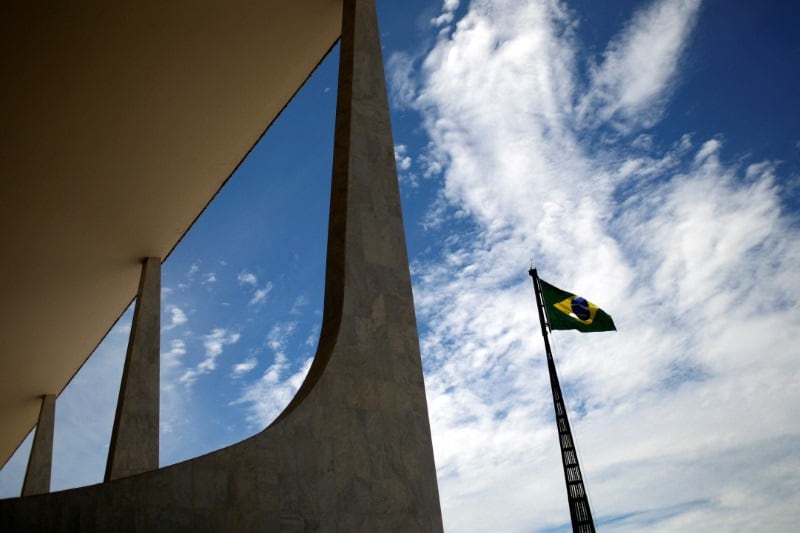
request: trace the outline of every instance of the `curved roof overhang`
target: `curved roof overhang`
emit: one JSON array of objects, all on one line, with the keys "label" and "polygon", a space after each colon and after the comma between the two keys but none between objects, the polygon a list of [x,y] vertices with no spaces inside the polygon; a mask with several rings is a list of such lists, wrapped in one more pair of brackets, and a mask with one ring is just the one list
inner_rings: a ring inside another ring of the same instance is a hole
[{"label": "curved roof overhang", "polygon": [[0,465],[6,461],[36,422],[42,394],[60,393],[135,296],[142,257],[166,257],[232,172],[338,39],[341,28],[342,0],[273,0],[221,2],[179,0],[168,2],[29,2],[12,0],[0,6],[0,162],[0,242],[5,256],[0,267]]}]

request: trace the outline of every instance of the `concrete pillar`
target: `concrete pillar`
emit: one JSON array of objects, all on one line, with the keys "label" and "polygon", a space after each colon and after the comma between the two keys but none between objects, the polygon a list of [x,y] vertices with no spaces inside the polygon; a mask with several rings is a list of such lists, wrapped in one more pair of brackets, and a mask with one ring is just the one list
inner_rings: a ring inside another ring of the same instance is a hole
[{"label": "concrete pillar", "polygon": [[111,480],[157,469],[159,465],[159,408],[160,364],[160,317],[161,263],[160,258],[149,257],[144,259],[121,384],[106,468],[105,481]]},{"label": "concrete pillar", "polygon": [[51,394],[43,396],[33,443],[27,467],[21,495],[25,496],[48,493],[50,489],[54,425],[56,396]]},{"label": "concrete pillar", "polygon": [[[322,519],[324,524],[334,523],[340,531],[442,531],[442,522],[410,276],[376,9],[374,0],[344,0],[343,14],[325,297],[326,301],[320,345],[335,332],[335,344],[314,398],[329,419],[328,439],[320,447],[335,458],[323,468],[322,481],[341,488],[337,496],[335,517]],[[351,522],[353,515],[363,516]]]}]

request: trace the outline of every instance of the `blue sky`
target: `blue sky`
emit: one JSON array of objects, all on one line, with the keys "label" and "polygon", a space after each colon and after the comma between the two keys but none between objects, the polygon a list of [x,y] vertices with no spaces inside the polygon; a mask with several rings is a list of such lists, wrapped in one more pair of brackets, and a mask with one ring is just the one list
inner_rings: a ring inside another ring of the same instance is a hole
[{"label": "blue sky", "polygon": [[[617,334],[554,333],[553,344],[595,517],[604,531],[787,530],[800,520],[800,420],[795,411],[800,404],[798,184],[800,157],[798,8],[793,2],[700,0],[612,1],[459,0],[392,2],[378,4],[444,521],[447,531],[566,531],[569,521],[542,348],[527,268],[533,258],[544,280],[587,296],[614,316]],[[291,398],[313,357],[320,320],[338,54],[333,51],[163,264],[162,464],[169,464],[231,444],[264,428]],[[101,481],[131,316],[127,312],[60,398],[57,409],[53,480],[55,490]],[[30,438],[0,473],[0,497],[19,494]]]}]

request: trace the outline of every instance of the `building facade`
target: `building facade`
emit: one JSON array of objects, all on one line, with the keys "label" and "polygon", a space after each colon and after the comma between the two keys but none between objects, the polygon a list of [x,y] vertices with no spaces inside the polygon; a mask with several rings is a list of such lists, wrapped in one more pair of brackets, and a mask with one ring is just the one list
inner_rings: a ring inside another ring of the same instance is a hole
[{"label": "building facade", "polygon": [[[439,531],[443,530],[400,202],[374,0],[346,0],[343,4],[321,0],[313,3],[340,15],[341,51],[323,318],[317,353],[303,385],[282,414],[264,431],[242,442],[192,460],[158,469],[158,441],[159,273],[162,254],[143,253],[137,257],[138,295],[104,484],[47,494],[41,487],[47,484],[30,473],[34,488],[28,496],[0,501],[0,524],[12,531],[171,531],[194,530],[256,531]],[[35,438],[34,449],[46,449],[48,428],[43,423]],[[53,404],[53,391],[41,390],[42,406]],[[275,17],[280,16],[281,3],[274,1]]]}]

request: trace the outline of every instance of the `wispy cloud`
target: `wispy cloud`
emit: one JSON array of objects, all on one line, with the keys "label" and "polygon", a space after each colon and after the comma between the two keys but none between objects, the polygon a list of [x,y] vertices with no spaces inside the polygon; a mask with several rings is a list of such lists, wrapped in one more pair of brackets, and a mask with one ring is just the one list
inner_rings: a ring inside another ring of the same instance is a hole
[{"label": "wispy cloud", "polygon": [[411,166],[411,158],[407,156],[407,146],[401,144],[394,147],[395,160],[396,160],[399,171],[407,171]]},{"label": "wispy cloud", "polygon": [[196,367],[187,369],[179,378],[179,382],[189,387],[193,384],[200,375],[207,374],[216,369],[216,360],[223,352],[225,346],[234,344],[238,342],[240,338],[240,333],[231,332],[223,328],[215,328],[208,334],[203,337],[203,344],[205,351],[205,357]]},{"label": "wispy cloud", "polygon": [[414,70],[414,61],[412,57],[406,53],[402,52],[395,52],[390,55],[387,60],[386,71],[389,82],[389,93],[393,105],[400,108],[405,108],[411,105],[416,95],[416,85],[412,78]]},{"label": "wispy cloud", "polygon": [[215,367],[213,362],[223,351],[225,345],[235,344],[240,339],[240,334],[236,333],[232,333],[222,328],[216,328],[209,334],[204,337],[203,343],[206,353],[206,361],[202,362],[200,367],[210,368],[212,371]]},{"label": "wispy cloud", "polygon": [[612,121],[619,127],[650,126],[660,115],[662,99],[677,79],[679,59],[687,44],[699,12],[700,0],[655,1],[648,8],[638,12],[623,32],[609,44],[601,64],[592,70],[590,90],[584,95],[581,110],[582,114],[590,114],[597,123]]},{"label": "wispy cloud", "polygon": [[165,367],[172,368],[179,366],[181,363],[181,359],[186,353],[186,346],[184,341],[180,339],[175,339],[170,342],[170,350],[162,353],[161,356]]},{"label": "wispy cloud", "polygon": [[310,332],[304,343],[306,347],[313,348],[315,347],[318,341],[319,337],[320,330],[320,326],[317,324],[312,327]]},{"label": "wispy cloud", "polygon": [[255,274],[246,271],[242,271],[237,275],[237,280],[240,285],[248,285],[257,286],[258,280]]},{"label": "wispy cloud", "polygon": [[251,286],[255,289],[249,303],[252,306],[260,305],[266,301],[267,297],[272,290],[273,286],[271,282],[267,282],[262,288],[258,288],[258,279],[256,275],[250,272],[242,271],[237,277],[238,285],[247,285]]},{"label": "wispy cloud", "polygon": [[401,144],[394,147],[394,152],[399,181],[415,188],[419,186],[419,178],[416,173],[410,171],[412,164],[412,159],[410,155],[408,155],[408,146]]},{"label": "wispy cloud", "polygon": [[260,304],[264,302],[271,291],[273,287],[272,283],[268,282],[264,287],[255,291],[249,303],[251,305],[256,305]]},{"label": "wispy cloud", "polygon": [[[800,239],[794,226],[783,215],[773,162],[727,163],[721,157],[721,141],[680,135],[671,146],[657,146],[646,130],[658,120],[680,75],[681,59],[697,20],[699,1],[659,0],[633,15],[582,85],[573,15],[559,3],[518,1],[500,3],[476,0],[451,35],[443,35],[422,61],[412,105],[421,113],[441,182],[439,200],[430,207],[428,230],[443,243],[440,253],[414,262],[416,310],[424,327],[421,340],[446,529],[461,531],[524,531],[565,525],[563,494],[551,489],[562,481],[544,358],[536,336],[538,326],[527,267],[533,256],[542,276],[564,288],[578,290],[612,311],[620,333],[588,336],[563,333],[553,340],[598,519],[609,518],[604,529],[699,530],[728,519],[733,529],[749,522],[732,520],[718,502],[737,500],[739,519],[761,512],[747,502],[761,501],[764,491],[740,482],[732,492],[712,479],[733,479],[760,442],[788,458],[800,432],[790,407],[796,402],[792,340],[800,335],[800,290],[793,280],[800,260]],[[610,122],[617,133],[597,141],[594,131]],[[799,501],[796,493],[779,505],[784,513]],[[800,461],[791,459],[783,466],[797,472]],[[772,353],[767,367],[755,353]],[[768,399],[756,391],[772,390]]]},{"label": "wispy cloud", "polygon": [[277,353],[273,363],[267,369],[259,380],[245,387],[239,398],[231,403],[231,405],[246,404],[248,409],[247,422],[255,429],[261,429],[271,422],[288,404],[302,383],[314,358],[308,358],[297,371],[287,376],[290,366],[284,353]]},{"label": "wispy cloud", "polygon": [[247,422],[254,428],[262,428],[272,421],[289,402],[304,379],[313,358],[309,357],[304,362],[293,374],[287,375],[293,369],[286,354],[287,346],[295,332],[297,324],[293,322],[279,322],[271,328],[265,340],[265,344],[274,354],[274,361],[265,371],[259,380],[246,386],[239,397],[231,405],[245,404],[247,408]]},{"label": "wispy cloud", "polygon": [[272,327],[266,337],[265,343],[270,349],[276,353],[284,353],[288,342],[292,336],[297,326],[296,322],[279,322]]},{"label": "wispy cloud", "polygon": [[240,377],[250,372],[257,366],[258,362],[256,357],[251,357],[240,363],[235,364],[232,369],[232,375],[235,377]]},{"label": "wispy cloud", "polygon": [[187,323],[188,319],[185,313],[182,309],[177,306],[173,305],[169,305],[166,310],[168,315],[169,322],[170,323],[162,328],[163,331],[168,331],[183,325]]},{"label": "wispy cloud", "polygon": [[303,309],[308,305],[308,299],[305,295],[301,294],[302,295],[297,296],[289,312],[290,315],[300,315],[303,313]]},{"label": "wispy cloud", "polygon": [[437,27],[445,26],[453,21],[454,17],[454,13],[460,5],[460,0],[445,0],[443,4],[442,11],[440,15],[431,20],[431,24]]}]

